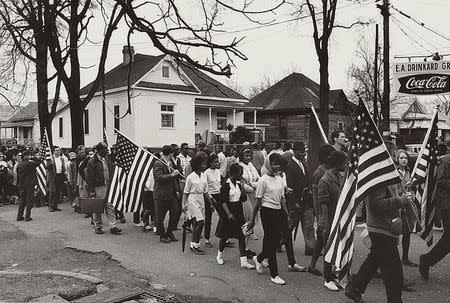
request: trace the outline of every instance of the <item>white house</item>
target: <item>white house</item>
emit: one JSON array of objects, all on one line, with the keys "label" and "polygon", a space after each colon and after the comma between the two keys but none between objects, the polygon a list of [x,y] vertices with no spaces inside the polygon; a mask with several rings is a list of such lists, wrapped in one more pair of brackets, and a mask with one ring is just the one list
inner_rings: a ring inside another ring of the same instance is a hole
[{"label": "white house", "polygon": [[[16,111],[5,121],[0,124],[0,145],[12,146],[21,145],[29,147],[38,147],[40,143],[40,124],[38,116],[38,102],[30,102],[25,106],[20,108]],[[64,107],[65,103],[59,98],[57,106],[57,109]],[[53,102],[52,99],[48,101],[50,111]]]},{"label": "white house", "polygon": [[[193,146],[199,140],[206,140],[212,135],[220,136],[224,140],[228,139],[227,125],[231,124],[235,126],[244,125],[244,111],[254,111],[259,108],[246,106],[248,100],[243,96],[202,72],[196,69],[183,66],[178,67],[170,56],[153,56],[142,54],[134,54],[134,50],[131,46],[131,59],[126,45],[123,49],[123,62],[105,74],[106,129],[108,142],[116,143],[115,129],[119,130],[131,139],[144,146],[155,147],[160,147],[166,144],[186,142]],[[86,146],[92,146],[101,141],[103,136],[102,125],[102,84],[95,95],[84,111],[84,129]],[[59,146],[71,147],[71,130],[69,109],[67,104],[58,111],[53,121],[53,143]],[[129,109],[127,93],[128,75],[131,63],[130,86],[131,101]],[[93,83],[82,88],[81,95],[86,95]],[[131,113],[127,114],[128,109]]]}]

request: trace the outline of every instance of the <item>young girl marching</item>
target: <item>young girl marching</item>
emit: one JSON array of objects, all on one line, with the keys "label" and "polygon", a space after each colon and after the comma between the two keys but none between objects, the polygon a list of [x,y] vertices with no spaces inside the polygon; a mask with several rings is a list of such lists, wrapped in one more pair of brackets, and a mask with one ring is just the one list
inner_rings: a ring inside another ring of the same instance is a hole
[{"label": "young girl marching", "polygon": [[197,254],[203,255],[204,251],[200,247],[200,239],[205,221],[205,199],[209,201],[206,202],[214,205],[215,201],[208,195],[208,187],[206,179],[201,175],[206,168],[206,163],[207,157],[205,153],[199,152],[195,158],[191,160],[191,165],[193,172],[187,177],[182,201],[183,210],[189,219],[193,219],[193,226],[194,226],[192,242],[190,244],[190,249]]},{"label": "young girl marching", "polygon": [[[215,201],[219,201],[220,190],[221,186],[221,176],[219,160],[218,156],[215,154],[211,154],[206,162],[208,169],[204,172],[203,176],[207,182],[209,195],[214,198]],[[211,227],[212,219],[212,214],[215,206],[207,203],[205,205],[205,230],[204,234],[206,247],[211,247],[213,246],[210,240]]]},{"label": "young girl marching", "polygon": [[243,211],[243,204],[247,198],[245,192],[240,183],[243,172],[243,167],[236,163],[230,166],[230,177],[222,187],[220,193],[220,202],[222,203],[223,211],[216,230],[216,236],[220,239],[217,260],[218,264],[224,265],[223,254],[228,238],[235,238],[238,240],[240,255],[240,260],[241,268],[254,269],[254,265],[248,263],[246,253],[245,237],[242,231],[241,226],[245,223]]},{"label": "young girl marching", "polygon": [[254,209],[252,219],[248,225],[248,229],[254,228],[255,223],[255,219],[260,208],[261,220],[264,232],[263,245],[262,252],[257,256],[253,257],[256,266],[256,270],[260,273],[263,273],[262,263],[265,258],[268,258],[271,280],[274,284],[284,285],[286,282],[278,276],[278,271],[276,255],[276,250],[279,245],[281,236],[281,232],[283,224],[283,212],[286,216],[290,226],[291,220],[290,215],[286,207],[284,194],[285,186],[283,179],[279,175],[283,161],[283,156],[277,153],[274,153],[269,156],[269,160],[272,170],[261,178],[257,184],[256,195],[257,203]]}]

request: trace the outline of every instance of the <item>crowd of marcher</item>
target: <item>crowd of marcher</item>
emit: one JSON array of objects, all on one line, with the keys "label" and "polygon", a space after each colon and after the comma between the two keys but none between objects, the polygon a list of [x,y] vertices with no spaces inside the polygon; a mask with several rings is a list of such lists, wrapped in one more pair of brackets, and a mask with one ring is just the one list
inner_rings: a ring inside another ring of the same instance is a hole
[{"label": "crowd of marcher", "polygon": [[[285,284],[277,265],[277,252],[285,248],[290,271],[305,272],[324,277],[324,286],[333,292],[343,288],[336,277],[331,264],[324,261],[323,274],[315,265],[324,251],[331,229],[336,208],[345,178],[348,142],[344,132],[336,131],[331,134],[332,145],[322,144],[317,155],[319,164],[315,171],[309,171],[305,145],[301,142],[278,144],[268,152],[264,143],[245,143],[238,149],[232,147],[226,150],[217,145],[212,153],[205,144],[199,144],[198,149],[190,148],[187,143],[167,145],[158,152],[153,151],[157,158],[141,195],[140,211],[133,214],[133,223],[146,232],[155,232],[162,243],[178,242],[174,233],[185,219],[191,223],[186,228],[193,234],[189,247],[194,254],[203,255],[205,250],[217,246],[217,264],[224,265],[227,261],[225,249],[234,247],[236,238],[240,256],[240,267],[263,273],[268,266],[272,283]],[[372,244],[367,258],[345,288],[345,294],[356,302],[362,302],[361,295],[379,268],[385,285],[388,302],[401,302],[401,295],[404,288],[402,266],[418,266],[422,276],[427,279],[430,267],[436,265],[450,250],[450,155],[446,154],[445,145],[440,146],[436,200],[444,232],[440,240],[430,252],[421,256],[418,264],[409,259],[410,231],[402,233],[402,256],[400,260],[398,245],[399,233],[393,233],[390,224],[393,218],[397,218],[402,207],[412,201],[412,194],[404,190],[411,178],[412,161],[407,151],[387,142],[388,149],[398,168],[403,183],[370,194],[357,214],[358,219],[366,222]],[[105,199],[112,178],[116,155],[115,149],[101,142],[88,151],[83,145],[73,152],[64,152],[58,147],[53,148],[53,156],[44,161],[47,172],[47,196],[40,193],[36,178],[36,167],[42,163],[37,157],[37,151],[5,149],[0,152],[0,203],[15,203],[19,205],[17,220],[31,221],[31,207],[47,205],[50,212],[62,210],[58,207],[63,197],[71,203],[75,212],[82,214],[80,200],[89,198]],[[110,233],[121,234],[116,222],[126,223],[125,216],[106,201],[104,210]],[[297,230],[301,230],[304,241],[304,254],[312,257],[309,266],[301,266],[296,262],[293,243]],[[260,253],[250,251],[248,243],[259,238],[254,232],[255,225],[260,225],[264,233]],[[96,234],[103,234],[102,213],[84,214],[90,220]],[[212,226],[212,216],[215,211],[219,215],[217,226]],[[213,230],[218,242],[212,239]],[[167,212],[169,219],[165,226]]]}]

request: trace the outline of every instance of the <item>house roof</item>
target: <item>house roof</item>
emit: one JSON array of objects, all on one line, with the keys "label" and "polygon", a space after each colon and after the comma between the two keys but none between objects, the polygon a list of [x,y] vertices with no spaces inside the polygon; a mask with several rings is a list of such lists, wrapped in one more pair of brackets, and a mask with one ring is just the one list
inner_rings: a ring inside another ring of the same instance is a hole
[{"label": "house roof", "polygon": [[30,102],[30,103],[19,110],[13,115],[8,119],[8,122],[16,122],[26,120],[34,119],[34,118],[38,113],[38,103],[36,102]]},{"label": "house roof", "polygon": [[[183,71],[200,91],[201,96],[228,99],[241,99],[245,101],[248,99],[199,70],[195,68],[187,66],[180,66]],[[134,55],[134,60],[132,64],[130,84],[133,85],[161,61],[166,55],[155,56],[138,53]],[[125,66],[121,63],[105,74],[105,90],[109,90],[126,87],[128,82],[128,65]],[[139,87],[154,88],[174,90],[179,90],[197,92],[197,90],[189,84],[185,86],[179,85],[175,87],[172,85],[141,81],[135,86]],[[92,86],[92,82],[81,89],[80,94],[83,95],[87,94]],[[100,85],[95,92],[99,92],[103,89]]]},{"label": "house roof", "polygon": [[[320,88],[319,84],[309,78],[301,73],[293,73],[286,77],[251,99],[248,105],[251,106],[262,106],[265,111],[278,110],[302,110],[309,109],[311,102],[315,108],[320,110],[319,102]],[[330,109],[339,111],[346,110],[353,104],[347,98],[343,90],[341,89],[330,91],[330,102],[329,100]]]},{"label": "house roof", "polygon": [[6,105],[0,104],[0,122],[5,121],[7,121],[19,108],[20,110],[20,106],[15,106],[13,109],[10,105]]},{"label": "house roof", "polygon": [[390,120],[399,120],[403,119],[406,115],[410,113],[421,114],[428,114],[423,106],[416,97],[400,97],[400,98],[391,103],[390,110]]}]

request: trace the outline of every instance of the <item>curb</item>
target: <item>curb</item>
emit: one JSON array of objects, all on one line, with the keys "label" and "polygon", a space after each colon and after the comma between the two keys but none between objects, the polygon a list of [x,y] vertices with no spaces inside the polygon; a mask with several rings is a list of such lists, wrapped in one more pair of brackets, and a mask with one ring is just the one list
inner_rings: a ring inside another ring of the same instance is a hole
[{"label": "curb", "polygon": [[36,274],[49,274],[63,276],[75,278],[87,281],[92,283],[96,285],[102,284],[104,282],[102,279],[95,277],[78,273],[64,271],[52,270],[45,270],[41,272],[26,272],[18,271],[1,270],[0,275],[9,275],[13,274],[17,275]]}]

